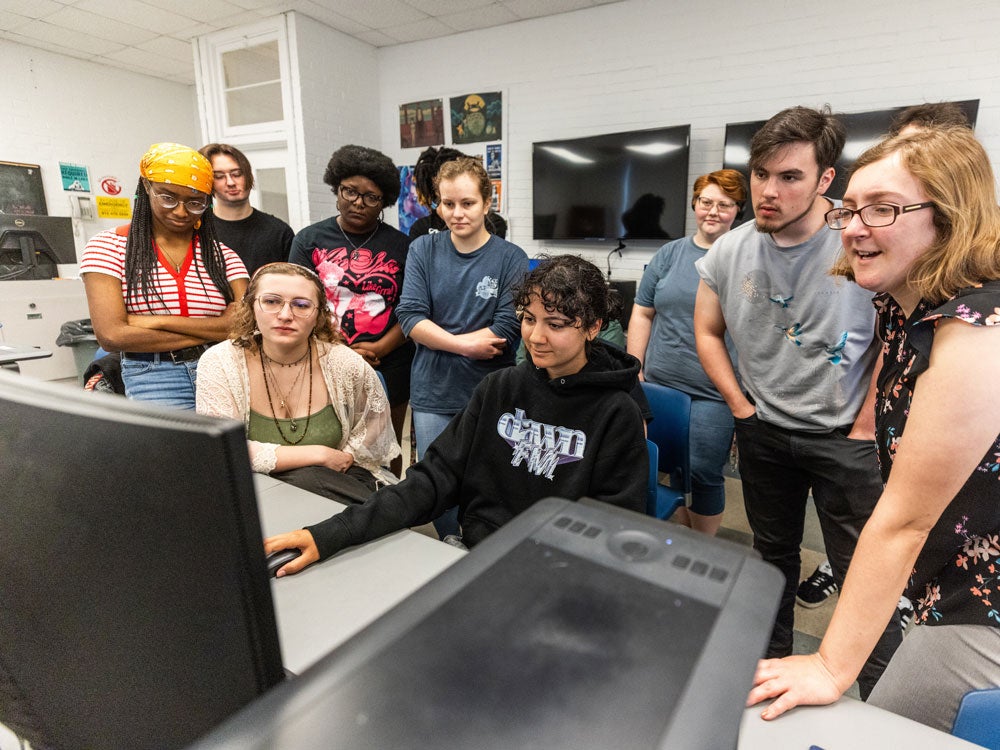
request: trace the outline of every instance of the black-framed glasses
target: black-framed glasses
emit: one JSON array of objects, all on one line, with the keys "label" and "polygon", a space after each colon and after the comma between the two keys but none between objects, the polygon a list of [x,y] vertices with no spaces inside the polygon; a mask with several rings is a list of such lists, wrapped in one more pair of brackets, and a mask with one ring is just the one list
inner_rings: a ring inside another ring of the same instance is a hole
[{"label": "black-framed glasses", "polygon": [[293,315],[297,317],[307,317],[318,307],[313,301],[303,298],[295,298],[287,300],[285,298],[275,295],[261,295],[257,297],[257,302],[263,312],[271,314],[276,314],[282,311],[287,303]]},{"label": "black-framed glasses", "polygon": [[152,184],[146,183],[148,194],[155,199],[162,208],[170,210],[174,209],[181,203],[183,203],[187,212],[194,215],[198,215],[203,213],[207,210],[209,203],[209,198],[193,198],[182,200],[178,198],[172,193],[164,193],[156,192]]},{"label": "black-framed glasses", "polygon": [[737,205],[735,202],[722,200],[713,200],[706,197],[699,196],[696,200],[697,205],[704,210],[709,211],[714,207],[717,207],[718,211],[723,212],[735,209]]},{"label": "black-framed glasses", "polygon": [[934,202],[923,202],[903,206],[887,203],[874,203],[855,209],[841,207],[832,209],[825,213],[824,217],[828,226],[835,230],[843,230],[848,226],[854,215],[858,215],[864,225],[871,227],[882,227],[892,225],[899,215],[937,206]]},{"label": "black-framed glasses", "polygon": [[375,193],[361,193],[349,186],[345,185],[341,185],[338,189],[334,190],[341,198],[352,204],[360,198],[365,206],[372,208],[380,206],[383,201],[383,197]]}]

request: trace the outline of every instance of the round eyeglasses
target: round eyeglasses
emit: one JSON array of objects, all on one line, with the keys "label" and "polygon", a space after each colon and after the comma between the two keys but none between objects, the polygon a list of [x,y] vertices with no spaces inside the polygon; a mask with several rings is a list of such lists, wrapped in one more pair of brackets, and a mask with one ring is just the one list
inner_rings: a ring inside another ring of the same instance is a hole
[{"label": "round eyeglasses", "polygon": [[171,193],[164,193],[156,192],[152,185],[147,183],[147,191],[150,196],[155,199],[162,208],[170,210],[175,208],[181,203],[183,203],[187,212],[194,215],[199,215],[203,213],[207,210],[209,203],[209,198],[194,198],[181,200]]},{"label": "round eyeglasses", "polygon": [[318,307],[312,301],[304,298],[295,298],[287,300],[279,296],[271,295],[262,295],[257,297],[257,302],[263,312],[271,314],[276,314],[282,311],[287,303],[293,315],[297,317],[307,317]]},{"label": "round eyeglasses", "polygon": [[843,230],[848,226],[854,215],[858,215],[864,225],[871,227],[885,227],[893,224],[899,215],[936,206],[935,202],[923,202],[902,206],[886,203],[874,203],[855,209],[841,207],[832,209],[824,214],[825,221],[830,228],[836,230]]},{"label": "round eyeglasses", "polygon": [[709,212],[714,206],[721,212],[729,211],[735,209],[737,204],[731,201],[717,200],[714,201],[706,197],[699,196],[696,200],[697,206]]},{"label": "round eyeglasses", "polygon": [[335,191],[344,200],[352,204],[360,198],[365,206],[372,208],[380,206],[383,201],[383,197],[375,193],[360,193],[354,189],[346,185],[342,185]]}]

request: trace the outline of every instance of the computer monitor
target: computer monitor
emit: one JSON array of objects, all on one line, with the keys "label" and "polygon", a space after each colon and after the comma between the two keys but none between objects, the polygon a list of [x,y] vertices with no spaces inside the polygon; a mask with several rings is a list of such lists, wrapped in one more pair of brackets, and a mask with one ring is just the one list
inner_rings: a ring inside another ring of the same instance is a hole
[{"label": "computer monitor", "polygon": [[280,650],[243,427],[239,423],[175,411],[0,372],[0,628],[0,721],[38,747],[81,748],[179,748],[187,745],[283,679]]}]

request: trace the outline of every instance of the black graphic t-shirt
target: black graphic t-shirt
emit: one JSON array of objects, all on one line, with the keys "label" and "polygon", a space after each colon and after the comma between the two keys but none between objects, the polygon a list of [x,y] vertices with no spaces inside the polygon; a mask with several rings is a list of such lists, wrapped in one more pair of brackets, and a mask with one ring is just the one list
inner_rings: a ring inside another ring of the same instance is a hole
[{"label": "black graphic t-shirt", "polygon": [[339,322],[341,330],[348,344],[378,340],[397,323],[395,311],[402,288],[409,238],[394,228],[382,223],[370,238],[365,235],[345,235],[334,216],[299,231],[293,241],[289,261],[315,271],[323,282],[330,307]]}]

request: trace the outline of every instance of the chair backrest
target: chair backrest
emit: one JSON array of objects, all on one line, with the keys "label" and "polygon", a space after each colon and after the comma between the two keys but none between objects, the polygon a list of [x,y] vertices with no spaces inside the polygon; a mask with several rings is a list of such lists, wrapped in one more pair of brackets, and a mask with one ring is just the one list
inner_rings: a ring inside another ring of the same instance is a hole
[{"label": "chair backrest", "polygon": [[1000,750],[1000,688],[971,691],[965,695],[960,704],[952,731],[952,735],[992,750]]},{"label": "chair backrest", "polygon": [[375,370],[377,376],[388,398],[388,390],[385,377],[382,372]]},{"label": "chair backrest", "polygon": [[691,491],[689,437],[691,404],[690,396],[674,388],[643,381],[642,387],[653,414],[653,419],[647,427],[647,437],[657,445],[659,457],[658,465],[659,471],[671,475],[671,483],[686,493]]},{"label": "chair backrest", "polygon": [[648,463],[647,494],[647,514],[655,517],[656,513],[658,488],[658,446],[651,440],[647,439]]}]

